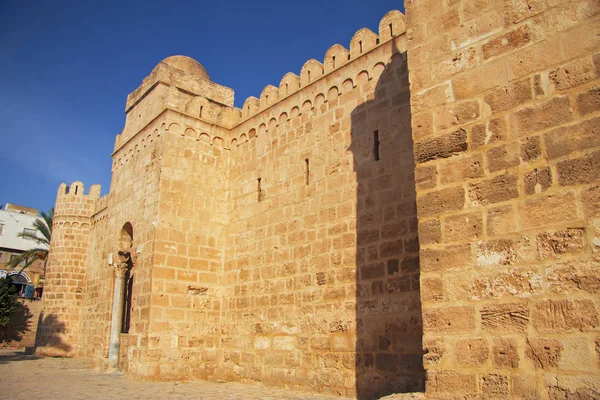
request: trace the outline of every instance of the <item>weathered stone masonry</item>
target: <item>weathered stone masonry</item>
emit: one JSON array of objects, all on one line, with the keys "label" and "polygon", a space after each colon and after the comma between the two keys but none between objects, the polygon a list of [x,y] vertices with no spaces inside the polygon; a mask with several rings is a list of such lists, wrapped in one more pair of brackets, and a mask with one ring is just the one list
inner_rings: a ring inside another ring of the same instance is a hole
[{"label": "weathered stone masonry", "polygon": [[429,398],[532,398],[598,397],[600,384],[599,262],[600,236],[600,5],[595,1],[491,1],[428,0],[406,2],[407,19],[397,11],[388,13],[380,22],[379,35],[362,28],[351,40],[349,50],[337,44],[328,50],[323,63],[310,59],[298,75],[287,73],[278,87],[267,86],[259,98],[249,97],[241,110],[233,107],[233,91],[210,81],[202,65],[184,56],[171,57],[160,63],[127,100],[125,129],[116,139],[110,193],[99,200],[96,186],[85,196],[81,182],[59,188],[54,235],[49,262],[39,353],[90,357],[98,367],[107,369],[117,251],[129,258],[119,341],[119,367],[133,376],[146,379],[208,378],[252,382],[364,398],[425,389]]}]

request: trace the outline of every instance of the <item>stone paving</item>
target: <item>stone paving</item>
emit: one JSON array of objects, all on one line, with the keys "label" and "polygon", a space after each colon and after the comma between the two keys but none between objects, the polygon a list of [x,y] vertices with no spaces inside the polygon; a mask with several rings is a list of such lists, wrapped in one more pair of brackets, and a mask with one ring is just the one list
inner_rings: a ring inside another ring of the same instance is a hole
[{"label": "stone paving", "polygon": [[82,359],[50,358],[40,358],[15,351],[0,351],[0,399],[24,400],[53,399],[67,400],[82,399],[142,399],[146,400],[199,399],[235,400],[240,399],[287,399],[292,400],[341,399],[337,397],[307,394],[278,389],[232,383],[219,383],[203,381],[181,382],[138,382],[121,375],[101,373],[91,370],[87,361]]}]

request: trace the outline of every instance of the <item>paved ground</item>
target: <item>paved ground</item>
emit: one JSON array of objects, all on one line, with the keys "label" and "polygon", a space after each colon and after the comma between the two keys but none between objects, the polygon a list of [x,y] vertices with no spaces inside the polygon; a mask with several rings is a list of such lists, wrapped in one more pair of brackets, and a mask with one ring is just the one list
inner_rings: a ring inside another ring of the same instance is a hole
[{"label": "paved ground", "polygon": [[145,400],[198,399],[206,400],[271,399],[307,400],[318,399],[341,399],[324,396],[318,396],[276,389],[232,383],[217,383],[201,381],[174,383],[153,383],[133,381],[124,376],[104,374],[90,370],[87,361],[79,359],[38,358],[13,351],[0,351],[0,399],[23,400],[38,400],[110,399]]}]

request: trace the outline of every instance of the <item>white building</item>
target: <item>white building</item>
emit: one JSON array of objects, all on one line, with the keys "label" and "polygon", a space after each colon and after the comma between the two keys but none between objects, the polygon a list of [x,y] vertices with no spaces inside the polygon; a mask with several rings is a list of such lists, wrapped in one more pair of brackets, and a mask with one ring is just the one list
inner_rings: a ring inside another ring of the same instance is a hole
[{"label": "white building", "polygon": [[[46,247],[33,240],[22,238],[18,236],[18,234],[29,230],[33,233],[37,232],[34,226],[34,222],[38,219],[38,210],[7,203],[5,208],[0,210],[0,277],[12,276],[14,281],[19,287],[20,292],[24,292],[27,284],[31,284],[37,289],[43,285],[43,268],[43,262],[37,262],[29,267],[18,276],[18,270],[11,270],[6,267],[6,263],[23,252],[38,247]],[[37,295],[41,294],[41,290],[37,290]]]}]

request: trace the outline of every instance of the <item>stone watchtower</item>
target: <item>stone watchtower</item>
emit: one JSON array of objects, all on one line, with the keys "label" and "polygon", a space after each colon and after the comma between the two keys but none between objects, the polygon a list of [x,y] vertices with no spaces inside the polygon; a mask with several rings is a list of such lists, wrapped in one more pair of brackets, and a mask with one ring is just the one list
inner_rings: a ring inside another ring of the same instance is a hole
[{"label": "stone watchtower", "polygon": [[[59,189],[50,262],[48,268],[48,292],[45,318],[53,318],[42,325],[41,334],[45,343],[56,343],[56,327],[60,332],[61,352],[56,346],[40,351],[44,354],[82,355],[102,359],[103,367],[116,367],[121,352],[120,368],[144,376],[156,376],[158,365],[148,353],[149,337],[151,346],[170,346],[172,338],[168,335],[177,316],[170,309],[170,305],[188,302],[188,291],[206,293],[208,287],[219,286],[218,266],[222,264],[224,240],[222,236],[227,221],[226,178],[228,155],[224,148],[232,118],[233,90],[211,82],[204,66],[189,57],[174,56],[161,61],[127,99],[125,128],[115,141],[110,194],[98,200],[99,186],[93,186],[90,195],[84,196],[82,183],[74,183],[68,191],[65,184]],[[206,306],[208,319],[219,316],[218,304]],[[129,342],[136,345],[136,357],[126,357]],[[203,296],[203,303],[212,304],[210,296]],[[194,329],[205,330],[205,325]]]},{"label": "stone watchtower", "polygon": [[95,204],[100,194],[100,185],[92,185],[87,195],[84,194],[84,185],[80,182],[75,182],[69,186],[61,184],[58,190],[53,221],[53,232],[51,242],[51,252],[47,263],[46,286],[47,292],[44,297],[44,311],[41,317],[38,333],[39,337],[37,351],[40,355],[59,356],[76,354],[79,333],[80,311],[82,303],[85,274],[91,230],[91,218],[95,209]]}]

